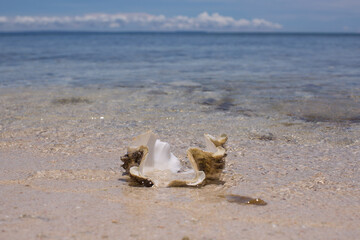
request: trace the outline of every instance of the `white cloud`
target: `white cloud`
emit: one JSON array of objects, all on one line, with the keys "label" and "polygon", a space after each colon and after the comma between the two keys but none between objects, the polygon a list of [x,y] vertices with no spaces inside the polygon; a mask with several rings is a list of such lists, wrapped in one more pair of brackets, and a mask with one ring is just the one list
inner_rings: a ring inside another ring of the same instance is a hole
[{"label": "white cloud", "polygon": [[0,25],[2,23],[6,23],[8,21],[7,17],[0,16]]},{"label": "white cloud", "polygon": [[254,19],[253,18],[252,23],[255,27],[259,27],[272,28],[279,29],[283,27],[279,24],[270,22],[263,19]]},{"label": "white cloud", "polygon": [[129,13],[107,14],[103,13],[89,14],[78,16],[18,16],[9,18],[0,16],[0,30],[35,30],[42,29],[49,30],[70,29],[87,30],[92,29],[96,30],[103,29],[134,30],[187,30],[230,31],[253,30],[264,30],[281,29],[282,25],[262,19],[254,19],[250,20],[244,19],[237,19],[227,16],[223,16],[217,13],[210,14],[204,12],[195,17],[182,16],[166,17],[163,15],[153,15],[145,13]]}]

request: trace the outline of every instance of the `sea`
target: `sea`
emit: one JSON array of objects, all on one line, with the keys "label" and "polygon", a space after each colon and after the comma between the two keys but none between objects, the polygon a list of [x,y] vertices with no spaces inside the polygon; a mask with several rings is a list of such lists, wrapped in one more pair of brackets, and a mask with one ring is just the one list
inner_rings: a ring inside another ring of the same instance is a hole
[{"label": "sea", "polygon": [[[229,104],[223,104],[226,109],[235,101],[245,98],[263,102],[286,101],[315,98],[333,103],[347,101],[352,109],[360,97],[360,34],[292,33],[228,33],[182,32],[159,33],[145,32],[117,33],[101,32],[24,32],[22,33],[0,33],[0,88],[15,87],[90,87],[113,88],[152,88],[161,89],[165,85],[169,85],[200,88],[204,91],[224,91],[223,98],[233,99]],[[346,120],[360,121],[360,117],[355,113],[345,117]],[[212,104],[213,99],[205,99],[204,104]]]},{"label": "sea", "polygon": [[209,88],[230,87],[246,94],[255,90],[264,90],[263,95],[279,98],[286,98],[291,96],[312,94],[327,96],[344,91],[351,92],[359,88],[360,66],[360,34],[322,34],[300,33],[175,33],[115,33],[81,32],[25,32],[23,33],[0,33],[0,86],[42,86],[46,85],[83,86],[95,85],[104,87],[143,86],[181,81],[189,81],[208,86]]}]

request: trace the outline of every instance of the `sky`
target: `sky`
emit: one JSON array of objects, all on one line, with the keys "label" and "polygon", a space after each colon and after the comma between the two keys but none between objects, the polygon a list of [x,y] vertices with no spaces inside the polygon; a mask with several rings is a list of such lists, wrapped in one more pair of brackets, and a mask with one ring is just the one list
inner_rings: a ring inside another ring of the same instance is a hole
[{"label": "sky", "polygon": [[0,31],[49,30],[83,30],[126,31],[238,31],[311,32],[360,32],[360,0],[134,0],[130,1],[114,0],[0,0]]}]

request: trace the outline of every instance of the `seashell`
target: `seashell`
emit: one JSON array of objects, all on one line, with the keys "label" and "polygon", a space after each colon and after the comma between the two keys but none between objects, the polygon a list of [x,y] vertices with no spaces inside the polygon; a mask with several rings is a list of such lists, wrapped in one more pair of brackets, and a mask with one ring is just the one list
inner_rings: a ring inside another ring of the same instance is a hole
[{"label": "seashell", "polygon": [[122,166],[125,170],[125,173],[130,175],[133,180],[145,186],[170,187],[199,186],[203,184],[207,181],[216,180],[218,181],[225,166],[226,149],[222,146],[227,142],[227,135],[216,138],[208,134],[205,134],[206,147],[205,151],[198,148],[188,148],[187,155],[192,168],[181,172],[181,164],[178,158],[171,153],[169,144],[165,142],[160,141],[155,134],[149,131],[134,138],[130,147],[128,148],[127,153],[120,159],[124,162]]}]

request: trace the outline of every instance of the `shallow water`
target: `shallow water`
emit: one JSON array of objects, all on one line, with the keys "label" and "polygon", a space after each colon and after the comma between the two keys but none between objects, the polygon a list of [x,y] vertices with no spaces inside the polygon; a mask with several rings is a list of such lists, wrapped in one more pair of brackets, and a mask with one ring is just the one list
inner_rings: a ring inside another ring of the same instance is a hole
[{"label": "shallow water", "polygon": [[229,111],[246,115],[267,114],[279,110],[300,120],[335,122],[359,122],[360,116],[360,61],[358,54],[360,47],[360,35],[356,34],[227,34],[194,33],[0,33],[0,88],[25,87],[38,88],[49,87],[62,89],[74,87],[97,88],[117,88],[130,90],[140,88],[149,89],[148,94],[156,96],[178,91],[191,97],[193,101],[203,105],[213,106],[210,110]]},{"label": "shallow water", "polygon": [[[30,33],[26,34],[0,34],[0,168],[4,170],[0,175],[0,199],[0,238],[8,239],[12,238],[89,239],[110,238],[143,239],[180,239],[186,236],[192,239],[236,239],[240,234],[246,238],[287,239],[292,238],[321,238],[354,239],[359,233],[360,162],[359,85],[359,59],[355,56],[359,47],[359,35],[194,34],[78,34]],[[186,149],[192,146],[204,147],[203,134],[219,135],[225,132],[229,137],[227,145],[228,156],[222,181],[200,188],[142,188],[128,185],[128,176],[122,176],[120,156],[124,155],[132,137],[150,129],[157,133],[162,141],[169,142],[173,153],[187,166]],[[269,204],[260,207],[230,203],[219,195],[240,195],[264,199]]]}]

